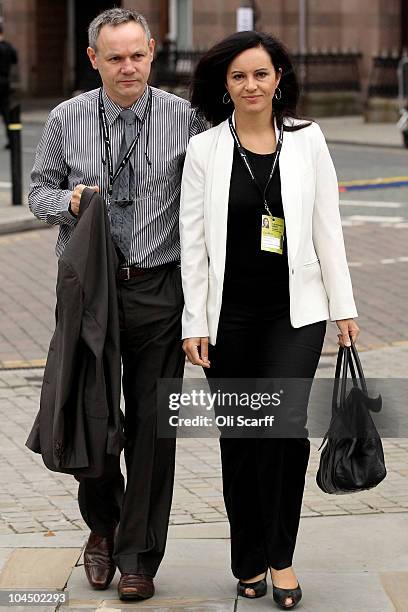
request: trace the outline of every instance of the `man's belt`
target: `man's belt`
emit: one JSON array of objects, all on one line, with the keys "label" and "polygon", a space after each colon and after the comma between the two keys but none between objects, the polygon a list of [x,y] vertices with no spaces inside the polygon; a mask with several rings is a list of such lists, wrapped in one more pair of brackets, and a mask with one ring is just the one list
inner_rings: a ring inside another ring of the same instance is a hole
[{"label": "man's belt", "polygon": [[179,262],[172,262],[153,267],[145,268],[139,267],[135,265],[124,267],[119,267],[117,274],[117,280],[125,281],[135,277],[143,276],[149,274],[153,274],[162,270],[166,268],[173,267],[179,265]]}]

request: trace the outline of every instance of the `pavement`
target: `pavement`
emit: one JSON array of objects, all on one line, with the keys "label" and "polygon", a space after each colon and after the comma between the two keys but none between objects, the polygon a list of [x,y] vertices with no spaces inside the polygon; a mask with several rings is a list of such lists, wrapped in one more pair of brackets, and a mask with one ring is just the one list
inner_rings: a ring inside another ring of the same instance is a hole
[{"label": "pavement", "polygon": [[[0,605],[2,590],[47,589],[69,594],[69,610],[123,610],[141,608],[153,610],[261,610],[273,607],[270,580],[268,596],[255,602],[236,597],[235,581],[230,572],[228,528],[222,496],[218,440],[207,438],[178,440],[176,477],[167,551],[156,581],[157,593],[153,599],[135,604],[119,602],[116,594],[117,576],[109,590],[100,593],[89,589],[83,570],[82,549],[88,533],[76,503],[76,482],[69,476],[46,471],[40,458],[23,446],[38,407],[44,362],[54,324],[56,261],[53,252],[57,229],[39,225],[26,207],[10,207],[6,191],[0,190],[0,314],[0,422]],[[351,495],[332,496],[322,493],[315,483],[320,439],[313,439],[294,565],[305,595],[298,609],[310,612],[353,612],[359,610],[408,612],[408,438],[388,438],[383,440],[388,476],[376,489]],[[408,378],[408,335],[406,325],[408,221],[403,217],[374,224],[355,216],[344,216],[343,226],[362,332],[359,347],[367,378]],[[398,146],[399,134],[388,123],[365,126],[360,118],[338,118],[319,121],[329,141],[384,147],[384,153]],[[332,377],[337,346],[335,326],[330,324],[317,377]],[[23,117],[24,123],[43,123],[46,115],[41,108],[29,110]],[[199,369],[187,365],[187,378],[203,376]],[[36,606],[36,610],[58,608]]]},{"label": "pavement", "polygon": [[[383,440],[388,476],[376,489],[351,495],[331,496],[323,494],[314,482],[319,459],[318,445],[321,439],[311,439],[312,450],[308,469],[295,562],[296,571],[306,594],[299,609],[316,612],[334,610],[350,612],[364,608],[375,611],[408,610],[408,439],[392,438]],[[16,590],[45,589],[69,593],[70,609],[134,609],[117,601],[116,588],[118,576],[107,592],[92,592],[86,582],[81,554],[88,533],[76,503],[76,483],[72,477],[45,470],[40,457],[28,451],[23,445],[38,407],[43,369],[5,370],[0,372],[0,416],[3,426],[0,435],[0,479],[4,486],[0,502],[0,589]],[[135,604],[133,608],[207,610],[263,609],[271,605],[270,597],[254,602],[237,599],[234,592],[235,582],[229,571],[229,552],[228,529],[222,496],[218,440],[201,438],[178,440],[176,479],[167,552],[157,579],[157,596],[148,602]],[[364,365],[367,377],[375,376],[379,363],[389,363],[388,376],[408,360],[408,347],[386,347],[376,352],[368,351],[364,354]],[[332,368],[324,361],[319,368],[319,376],[332,375]],[[186,377],[201,377],[199,369],[187,365]]]},{"label": "pavement", "polygon": [[363,116],[348,116],[344,117],[319,118],[318,122],[324,133],[328,142],[332,144],[365,145],[364,146],[387,148],[403,148],[402,135],[396,124],[383,122],[373,123],[365,123]]}]

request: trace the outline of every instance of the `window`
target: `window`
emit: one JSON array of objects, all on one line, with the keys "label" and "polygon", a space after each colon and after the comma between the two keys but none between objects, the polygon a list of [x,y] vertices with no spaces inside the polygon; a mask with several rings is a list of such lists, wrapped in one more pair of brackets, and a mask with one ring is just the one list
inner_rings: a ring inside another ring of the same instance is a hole
[{"label": "window", "polygon": [[192,0],[169,0],[169,18],[170,30],[169,35],[171,40],[175,41],[179,50],[191,49],[193,41],[192,38],[192,19],[193,13]]}]

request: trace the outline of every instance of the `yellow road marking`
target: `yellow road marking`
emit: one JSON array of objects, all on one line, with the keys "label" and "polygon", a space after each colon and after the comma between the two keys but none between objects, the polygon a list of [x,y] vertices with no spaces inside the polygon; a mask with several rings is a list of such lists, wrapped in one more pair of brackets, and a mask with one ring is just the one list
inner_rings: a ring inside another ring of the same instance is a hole
[{"label": "yellow road marking", "polygon": [[27,369],[37,367],[44,368],[46,363],[46,359],[33,359],[31,360],[9,360],[0,362],[0,369],[6,370],[19,369]]},{"label": "yellow road marking", "polygon": [[339,182],[339,187],[344,187],[362,185],[371,185],[392,183],[395,182],[408,181],[408,176],[400,176],[396,177],[392,177],[372,179],[359,180],[343,181]]}]

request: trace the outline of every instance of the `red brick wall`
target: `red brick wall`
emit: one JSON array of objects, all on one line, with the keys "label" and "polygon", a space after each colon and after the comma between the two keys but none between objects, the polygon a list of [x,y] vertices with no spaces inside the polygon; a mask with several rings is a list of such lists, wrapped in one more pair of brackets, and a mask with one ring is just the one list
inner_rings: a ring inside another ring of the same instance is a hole
[{"label": "red brick wall", "polygon": [[57,95],[61,93],[64,83],[64,76],[63,72],[66,62],[67,44],[68,40],[66,28],[67,16],[66,3],[52,0],[37,0],[36,5],[35,24],[37,55],[32,77],[37,95]]},{"label": "red brick wall", "polygon": [[[31,94],[48,94],[61,93],[66,49],[66,0],[2,0],[6,34],[20,52],[22,87]],[[401,0],[309,0],[309,48],[336,47],[355,47],[363,52],[362,75],[365,84],[371,66],[371,56],[382,50],[399,46],[401,35]],[[236,30],[236,10],[240,5],[240,0],[193,0],[193,43],[195,47],[206,48]],[[298,49],[298,0],[257,0],[261,13],[259,28],[277,35],[292,50]],[[160,0],[123,0],[122,6],[135,8],[147,17],[155,39],[160,40]]]},{"label": "red brick wall", "polygon": [[261,0],[258,3],[261,10],[261,15],[258,28],[280,38],[285,45],[291,50],[297,49],[298,43],[298,0],[280,0],[276,2],[265,2]]},{"label": "red brick wall", "polygon": [[125,8],[131,8],[136,10],[142,14],[147,20],[153,36],[155,39],[159,39],[160,23],[160,0],[123,0],[121,5]]},{"label": "red brick wall", "polygon": [[[399,46],[401,25],[401,0],[318,0],[308,0],[308,41],[309,49],[335,48],[339,49],[354,48],[362,51],[361,75],[365,86],[371,68],[372,56],[382,49],[389,49]],[[240,6],[240,0],[208,0],[204,3],[200,0],[194,0],[194,45],[198,47],[207,47],[236,30],[235,10]],[[293,52],[299,48],[299,27],[298,0],[256,0],[262,14],[257,28],[277,35]]]},{"label": "red brick wall", "polygon": [[221,2],[218,0],[193,0],[193,43],[195,47],[204,48],[210,46],[222,38],[235,31],[236,21],[236,10],[240,5],[240,0],[224,0]]},{"label": "red brick wall", "polygon": [[21,86],[24,91],[31,90],[35,85],[34,80],[34,71],[36,64],[36,42],[35,29],[33,26],[35,18],[35,0],[3,0],[3,8],[5,35],[8,40],[15,46],[19,54],[19,62]]}]

